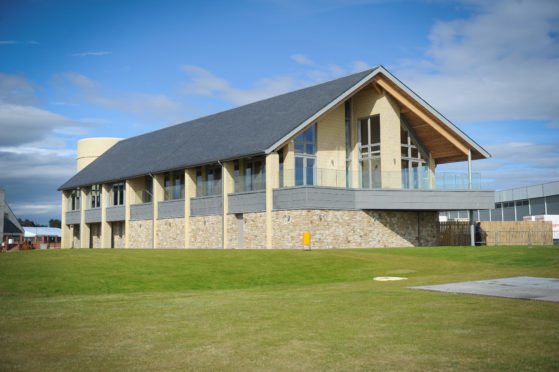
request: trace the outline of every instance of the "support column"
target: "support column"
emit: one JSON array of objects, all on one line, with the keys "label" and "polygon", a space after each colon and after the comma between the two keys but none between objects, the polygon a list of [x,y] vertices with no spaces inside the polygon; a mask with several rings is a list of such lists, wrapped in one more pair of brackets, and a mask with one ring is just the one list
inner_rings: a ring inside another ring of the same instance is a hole
[{"label": "support column", "polygon": [[80,191],[80,248],[89,248],[90,234],[90,225],[85,223],[85,212],[87,205],[87,193],[85,188],[81,188]]},{"label": "support column", "polygon": [[184,230],[185,248],[190,248],[190,216],[191,212],[190,209],[191,202],[191,198],[196,196],[196,168],[185,169],[185,211],[184,215],[185,221]]},{"label": "support column", "polygon": [[472,189],[473,188],[472,181],[472,176],[471,157],[471,149],[469,149],[468,152],[468,189]]},{"label": "support column", "polygon": [[158,202],[164,200],[164,174],[158,174],[153,177],[153,209],[154,207],[153,214],[153,232],[152,230],[153,236],[152,238],[153,242],[153,248],[157,248],[159,247],[157,239],[157,235],[156,230],[157,230],[158,210]]},{"label": "support column", "polygon": [[436,188],[436,165],[435,161],[432,156],[429,156],[429,179],[430,181],[429,185],[431,190],[437,189]]},{"label": "support column", "polygon": [[474,217],[474,212],[473,210],[469,210],[469,218],[470,230],[471,246],[475,246],[475,236]]},{"label": "support column", "polygon": [[101,207],[101,248],[111,248],[111,240],[112,230],[110,222],[107,222],[106,215],[106,210],[109,205],[109,202],[111,186],[110,184],[102,184]]},{"label": "support column", "polygon": [[279,187],[279,157],[277,152],[272,152],[266,156],[266,249],[273,249],[273,220],[272,216],[273,206],[273,190]]},{"label": "support column", "polygon": [[229,248],[228,239],[227,227],[228,205],[228,194],[234,192],[234,161],[229,161],[222,164],[222,201],[223,206],[222,221],[222,248],[225,249]]},{"label": "support column", "polygon": [[[283,187],[291,187],[295,185],[295,165],[294,148],[294,144],[291,140],[284,148],[284,152]],[[278,158],[278,170],[279,168],[279,156]]]},{"label": "support column", "polygon": [[62,204],[61,227],[61,248],[71,248],[71,232],[69,227],[66,223],[66,217],[67,209],[69,201],[68,200],[69,198],[66,191],[62,191]]},{"label": "support column", "polygon": [[124,195],[125,203],[125,225],[124,229],[125,239],[125,248],[130,248],[130,206],[133,199],[133,193],[134,191],[130,180],[125,180],[125,191]]}]

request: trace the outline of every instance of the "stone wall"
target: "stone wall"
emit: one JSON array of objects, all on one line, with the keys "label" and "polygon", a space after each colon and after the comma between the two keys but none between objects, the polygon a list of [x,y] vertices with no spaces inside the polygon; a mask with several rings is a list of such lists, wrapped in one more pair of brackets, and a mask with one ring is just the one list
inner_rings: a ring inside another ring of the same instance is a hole
[{"label": "stone wall", "polygon": [[184,241],[185,234],[184,230],[185,226],[184,218],[168,218],[166,219],[161,219],[156,221],[156,246],[159,248],[185,248],[185,239]]},{"label": "stone wall", "polygon": [[[415,246],[419,244],[418,235],[418,212],[380,211],[344,211],[322,210],[292,210],[273,212],[273,247],[277,249],[285,248],[292,249],[301,249],[303,232],[311,232],[311,244],[313,249],[376,247],[394,247]],[[420,239],[421,245],[435,245],[438,219],[437,212],[419,212],[419,221],[421,234]]]},{"label": "stone wall", "polygon": [[[222,244],[221,240],[222,236],[222,215],[211,215],[209,216],[190,217],[190,242],[189,247],[198,249],[207,248],[221,248]],[[265,229],[265,225],[261,228]]]},{"label": "stone wall", "polygon": [[130,231],[129,242],[130,248],[152,248],[152,228],[153,220],[139,220],[137,221],[129,221],[129,227]]}]

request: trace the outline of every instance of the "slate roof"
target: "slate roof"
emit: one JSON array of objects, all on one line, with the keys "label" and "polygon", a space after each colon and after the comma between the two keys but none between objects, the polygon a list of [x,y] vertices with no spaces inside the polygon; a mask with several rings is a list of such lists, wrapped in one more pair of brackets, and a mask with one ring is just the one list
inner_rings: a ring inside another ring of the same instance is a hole
[{"label": "slate roof", "polygon": [[5,235],[21,235],[25,232],[24,231],[19,229],[8,217],[4,218],[4,227],[3,225],[4,230],[3,231]]},{"label": "slate roof", "polygon": [[190,167],[259,154],[265,154],[265,150],[283,138],[304,122],[374,71],[377,67],[334,80],[239,107],[120,141],[89,165],[60,186],[59,191],[83,186],[126,179],[148,174]]}]

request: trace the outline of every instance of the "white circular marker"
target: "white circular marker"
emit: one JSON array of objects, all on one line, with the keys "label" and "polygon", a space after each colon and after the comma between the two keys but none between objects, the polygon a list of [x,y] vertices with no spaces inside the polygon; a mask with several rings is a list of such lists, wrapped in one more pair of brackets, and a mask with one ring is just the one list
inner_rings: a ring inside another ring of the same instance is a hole
[{"label": "white circular marker", "polygon": [[395,281],[402,280],[406,280],[409,278],[401,277],[383,276],[379,277],[375,277],[374,280],[377,281]]}]

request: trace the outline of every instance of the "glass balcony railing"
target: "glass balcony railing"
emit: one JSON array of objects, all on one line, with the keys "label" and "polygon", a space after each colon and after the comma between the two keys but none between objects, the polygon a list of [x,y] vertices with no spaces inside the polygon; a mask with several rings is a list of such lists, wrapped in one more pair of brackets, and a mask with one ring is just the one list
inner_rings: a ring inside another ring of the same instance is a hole
[{"label": "glass balcony railing", "polygon": [[197,182],[196,189],[196,196],[199,197],[207,196],[222,195],[222,183],[221,179],[217,179],[219,180],[201,181]]},{"label": "glass balcony railing", "polygon": [[168,186],[164,188],[164,200],[173,200],[184,199],[185,192],[185,188],[184,185],[174,185],[172,186]]},{"label": "glass balcony railing", "polygon": [[[282,174],[280,174],[280,187],[291,187],[308,185],[311,186],[321,186],[366,189],[411,189],[428,190],[432,189],[449,190],[460,190],[469,189],[467,173],[436,173],[434,179],[431,179],[429,171],[413,168],[412,171],[378,171],[368,172],[364,171],[354,172],[350,172],[343,170],[338,170],[315,168],[297,168],[295,169],[284,169]],[[472,189],[481,189],[481,175],[478,173],[472,173]]]}]

